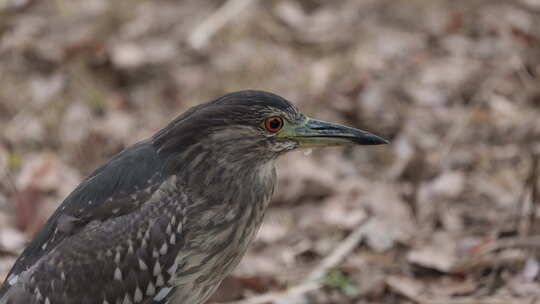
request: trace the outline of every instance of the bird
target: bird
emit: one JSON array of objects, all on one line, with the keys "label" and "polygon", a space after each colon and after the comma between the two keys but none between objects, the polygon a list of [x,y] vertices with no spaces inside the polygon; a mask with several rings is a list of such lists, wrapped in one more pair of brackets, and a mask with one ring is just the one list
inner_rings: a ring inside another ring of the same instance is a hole
[{"label": "bird", "polygon": [[276,160],[285,153],[300,148],[353,145],[376,145],[389,143],[385,139],[369,132],[308,117],[286,99],[269,92],[254,90],[244,90],[230,93],[190,108],[152,136],[126,148],[92,173],[68,195],[16,260],[0,290],[0,304],[133,304],[137,303],[170,304],[204,304],[222,281],[238,264],[260,226],[276,184]]}]

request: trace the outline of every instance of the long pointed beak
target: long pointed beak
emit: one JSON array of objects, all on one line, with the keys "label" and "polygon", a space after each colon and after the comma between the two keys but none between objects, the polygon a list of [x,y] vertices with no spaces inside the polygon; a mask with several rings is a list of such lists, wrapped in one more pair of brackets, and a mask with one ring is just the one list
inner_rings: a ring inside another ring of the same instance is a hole
[{"label": "long pointed beak", "polygon": [[298,141],[300,147],[340,146],[343,145],[352,145],[356,144],[361,145],[373,145],[388,144],[389,142],[385,139],[369,132],[332,123],[320,120],[312,119],[308,118],[307,122],[303,125],[295,130],[293,138]]}]

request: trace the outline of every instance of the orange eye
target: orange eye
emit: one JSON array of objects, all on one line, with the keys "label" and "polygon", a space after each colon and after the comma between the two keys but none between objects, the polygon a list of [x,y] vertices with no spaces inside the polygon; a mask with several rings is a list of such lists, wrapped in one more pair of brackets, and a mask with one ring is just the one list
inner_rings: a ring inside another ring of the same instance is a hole
[{"label": "orange eye", "polygon": [[283,120],[281,117],[277,116],[271,116],[265,120],[265,128],[270,132],[275,133],[279,131],[283,126],[284,125]]}]

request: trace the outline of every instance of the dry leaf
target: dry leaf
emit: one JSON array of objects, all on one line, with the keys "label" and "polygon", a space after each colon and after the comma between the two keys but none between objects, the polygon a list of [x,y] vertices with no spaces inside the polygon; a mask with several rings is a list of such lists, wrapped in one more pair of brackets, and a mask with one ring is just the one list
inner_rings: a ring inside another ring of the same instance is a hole
[{"label": "dry leaf", "polygon": [[448,234],[440,232],[433,236],[433,243],[424,245],[422,247],[411,250],[407,255],[407,260],[412,263],[428,268],[436,269],[436,270],[447,273],[452,271],[458,260],[455,254],[456,250],[456,246],[454,242],[454,238]]},{"label": "dry leaf", "polygon": [[444,277],[439,280],[437,280],[429,284],[429,290],[434,296],[441,297],[461,296],[468,295],[474,292],[478,287],[478,283],[473,279],[469,278],[465,279],[452,277]]},{"label": "dry leaf", "polygon": [[414,218],[409,206],[400,196],[396,189],[390,185],[380,184],[372,186],[369,190],[369,196],[365,195],[360,195],[360,200],[368,209],[372,217],[369,222],[365,224],[364,230],[367,244],[373,249],[377,251],[382,251],[390,249],[394,244],[397,241],[406,243],[413,234],[415,230]]},{"label": "dry leaf", "polygon": [[10,252],[17,252],[21,250],[24,246],[27,240],[27,238],[23,233],[18,230],[8,227],[3,227],[0,231],[0,248],[6,250]]},{"label": "dry leaf", "polygon": [[386,282],[390,289],[411,299],[415,299],[421,296],[424,292],[425,286],[421,281],[415,280],[404,276],[392,275],[387,277]]}]

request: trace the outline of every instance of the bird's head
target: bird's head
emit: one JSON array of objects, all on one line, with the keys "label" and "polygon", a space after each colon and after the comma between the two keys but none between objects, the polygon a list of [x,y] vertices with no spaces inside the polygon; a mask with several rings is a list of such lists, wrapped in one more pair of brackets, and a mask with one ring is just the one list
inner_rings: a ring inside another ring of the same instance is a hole
[{"label": "bird's head", "polygon": [[369,132],[307,117],[288,101],[281,97],[268,92],[248,90],[230,93],[204,104],[191,108],[154,136],[154,142],[160,153],[193,153],[194,156],[205,151],[218,152],[213,155],[221,155],[225,161],[244,161],[257,159],[262,161],[274,159],[285,152],[300,148],[352,145],[371,145],[386,144],[386,140]]}]

